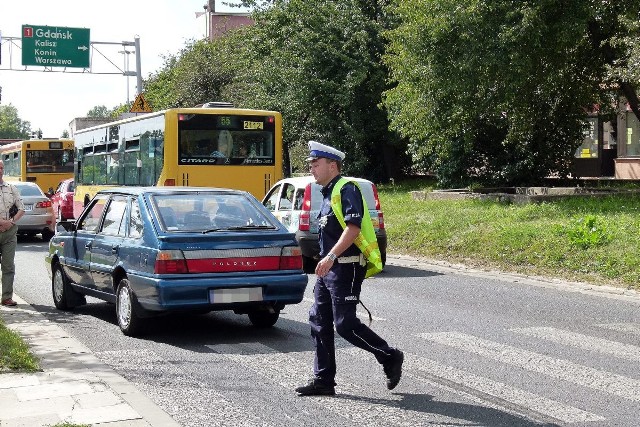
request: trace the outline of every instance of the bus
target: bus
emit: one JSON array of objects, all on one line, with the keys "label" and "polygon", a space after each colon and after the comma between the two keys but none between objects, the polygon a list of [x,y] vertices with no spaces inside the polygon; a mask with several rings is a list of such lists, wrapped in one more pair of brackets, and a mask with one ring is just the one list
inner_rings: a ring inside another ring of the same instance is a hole
[{"label": "bus", "polygon": [[282,118],[279,112],[262,110],[240,109],[225,103],[208,103],[201,107],[169,109],[120,120],[77,131],[75,135],[75,176],[74,214],[77,219],[86,204],[101,189],[111,186],[166,186],[221,187],[245,190],[260,200],[274,183],[283,178],[282,151]]},{"label": "bus", "polygon": [[27,181],[36,183],[45,193],[51,194],[61,181],[73,177],[74,169],[74,141],[70,139],[32,139],[23,140],[0,146],[0,155],[4,163],[4,178],[8,181]]}]

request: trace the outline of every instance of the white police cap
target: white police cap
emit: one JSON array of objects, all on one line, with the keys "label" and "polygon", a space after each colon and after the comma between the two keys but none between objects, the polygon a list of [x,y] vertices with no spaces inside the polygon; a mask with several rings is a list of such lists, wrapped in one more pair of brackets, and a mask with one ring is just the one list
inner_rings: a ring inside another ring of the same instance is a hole
[{"label": "white police cap", "polygon": [[345,153],[334,148],[316,141],[311,140],[308,144],[309,148],[309,155],[306,159],[306,161],[311,161],[320,158],[326,158],[342,162],[345,157]]}]

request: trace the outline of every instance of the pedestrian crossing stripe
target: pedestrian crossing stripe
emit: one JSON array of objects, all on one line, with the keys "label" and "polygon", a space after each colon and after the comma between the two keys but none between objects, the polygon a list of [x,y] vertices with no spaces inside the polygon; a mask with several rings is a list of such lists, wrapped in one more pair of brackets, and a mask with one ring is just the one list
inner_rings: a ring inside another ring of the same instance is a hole
[{"label": "pedestrian crossing stripe", "polygon": [[516,328],[510,330],[513,332],[553,342],[559,344],[570,346],[629,360],[640,362],[640,347],[634,345],[616,342],[600,338],[558,329],[550,327],[531,327],[529,328]]},{"label": "pedestrian crossing stripe", "polygon": [[465,351],[496,361],[514,366],[599,391],[606,392],[613,395],[634,401],[640,401],[640,380],[580,365],[566,360],[555,358],[477,337],[458,332],[420,333],[418,336],[432,342]]},{"label": "pedestrian crossing stripe", "polygon": [[143,95],[143,93],[139,93],[136,97],[130,109],[130,113],[148,113],[152,112],[152,110],[150,106],[146,100]]}]

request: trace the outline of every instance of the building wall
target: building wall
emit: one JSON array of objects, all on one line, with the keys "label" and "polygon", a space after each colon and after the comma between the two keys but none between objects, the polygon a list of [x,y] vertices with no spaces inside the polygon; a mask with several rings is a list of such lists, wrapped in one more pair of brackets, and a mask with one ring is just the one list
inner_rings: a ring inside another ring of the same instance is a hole
[{"label": "building wall", "polygon": [[212,40],[221,36],[230,30],[244,26],[251,25],[255,22],[246,14],[236,14],[212,13],[210,17],[210,23],[209,38]]}]

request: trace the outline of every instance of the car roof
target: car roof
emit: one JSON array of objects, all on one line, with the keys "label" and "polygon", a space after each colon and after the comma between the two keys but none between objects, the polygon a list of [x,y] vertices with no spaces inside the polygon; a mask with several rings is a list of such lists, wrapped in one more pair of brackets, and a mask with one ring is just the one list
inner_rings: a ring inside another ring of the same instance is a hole
[{"label": "car roof", "polygon": [[[286,183],[290,183],[297,187],[301,187],[305,186],[310,183],[315,183],[315,178],[311,175],[304,175],[306,176],[284,178],[277,182],[276,184]],[[363,178],[349,177],[343,177],[351,181],[355,181],[361,183],[374,184],[368,180]]]},{"label": "car roof", "polygon": [[163,187],[151,186],[143,187],[134,186],[130,187],[113,187],[100,190],[97,194],[125,194],[130,195],[151,194],[167,194],[213,192],[217,192],[231,194],[248,194],[244,191],[224,188],[208,187],[189,187],[173,186]]}]

